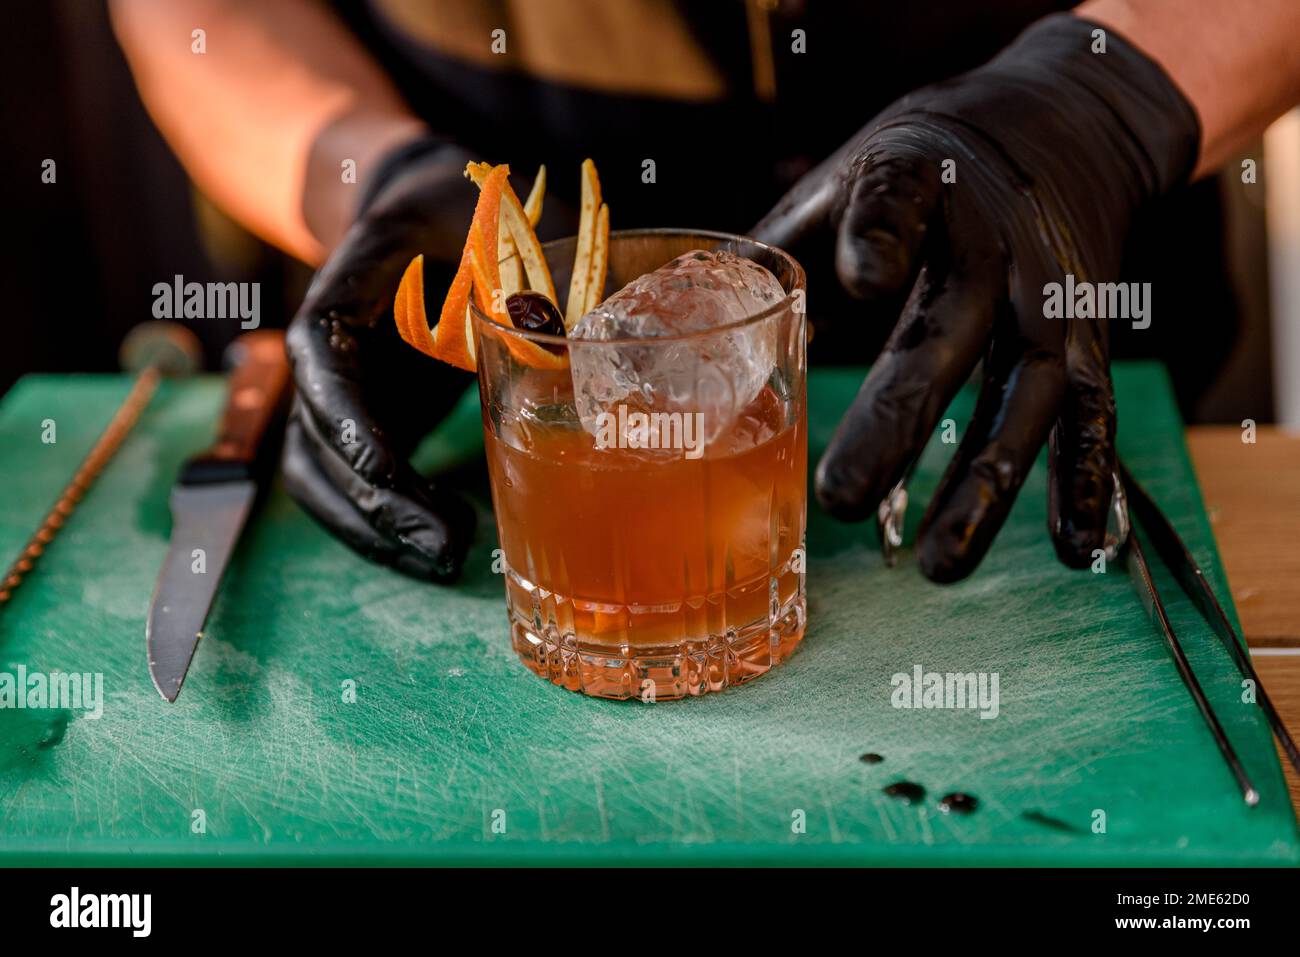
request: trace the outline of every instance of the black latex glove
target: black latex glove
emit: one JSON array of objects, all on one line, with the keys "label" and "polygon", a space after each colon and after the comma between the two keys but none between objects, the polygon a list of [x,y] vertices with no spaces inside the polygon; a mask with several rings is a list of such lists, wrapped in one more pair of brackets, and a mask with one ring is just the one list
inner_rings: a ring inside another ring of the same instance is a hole
[{"label": "black latex glove", "polygon": [[[1195,166],[1200,124],[1191,106],[1159,67],[1109,30],[1104,54],[1091,52],[1096,25],[1063,13],[1040,20],[986,66],[899,99],[835,155],[805,177],[753,231],[757,238],[795,250],[821,230],[835,231],[835,268],[842,286],[860,299],[881,300],[911,286],[897,325],[816,469],[816,495],[827,511],[844,520],[868,519],[922,450],[950,400],[983,358],[983,387],[965,436],[922,521],[918,545],[920,567],[934,581],[953,581],[968,575],[984,556],[1050,432],[1049,528],[1060,560],[1080,568],[1103,543],[1112,490],[1115,426],[1106,321],[1044,317],[1044,286],[1072,273],[1077,281],[1117,282],[1123,246],[1135,209],[1184,180]],[[944,160],[954,160],[955,183],[943,182]]]},{"label": "black latex glove", "polygon": [[[472,375],[424,357],[400,341],[390,313],[401,275],[414,255],[425,253],[430,289],[444,288],[461,253],[477,193],[461,174],[468,157],[456,148],[423,140],[399,150],[384,162],[373,178],[361,214],[315,278],[289,329],[287,343],[298,390],[287,431],[283,461],[284,478],[290,494],[326,527],[364,555],[421,578],[445,581],[457,573],[474,533],[473,509],[455,494],[423,478],[409,465],[409,455],[472,381]],[[436,267],[447,264],[445,277]]]}]

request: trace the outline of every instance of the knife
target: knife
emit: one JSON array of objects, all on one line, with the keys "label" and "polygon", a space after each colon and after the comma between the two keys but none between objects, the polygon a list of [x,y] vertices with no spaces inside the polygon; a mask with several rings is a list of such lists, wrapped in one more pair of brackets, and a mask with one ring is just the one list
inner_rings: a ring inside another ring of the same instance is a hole
[{"label": "knife", "polygon": [[169,548],[158,579],[148,615],[146,640],[150,673],[157,691],[170,703],[176,700],[191,662],[222,575],[273,461],[272,453],[289,392],[290,374],[281,331],[259,330],[239,336],[226,351],[226,362],[230,369],[227,396],[215,445],[186,461],[168,500],[173,522]]}]

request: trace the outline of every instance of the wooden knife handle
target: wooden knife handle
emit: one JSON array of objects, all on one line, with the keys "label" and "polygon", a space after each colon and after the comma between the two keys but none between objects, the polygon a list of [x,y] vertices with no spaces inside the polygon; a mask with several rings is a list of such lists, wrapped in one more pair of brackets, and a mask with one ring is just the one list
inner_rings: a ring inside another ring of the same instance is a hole
[{"label": "wooden knife handle", "polygon": [[231,344],[226,353],[230,367],[226,401],[220,424],[217,442],[205,452],[189,460],[181,472],[180,483],[188,485],[255,478],[259,466],[266,458],[266,439],[279,431],[273,427],[285,409],[289,392],[290,370],[285,350],[283,333],[275,330],[259,330],[243,334]]}]

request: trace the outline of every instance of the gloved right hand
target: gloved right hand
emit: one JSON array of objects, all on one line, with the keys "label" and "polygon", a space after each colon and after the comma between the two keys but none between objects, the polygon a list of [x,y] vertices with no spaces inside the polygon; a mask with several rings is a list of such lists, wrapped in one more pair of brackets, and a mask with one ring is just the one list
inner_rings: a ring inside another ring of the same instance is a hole
[{"label": "gloved right hand", "polygon": [[420,476],[408,462],[414,447],[442,418],[472,381],[472,375],[423,357],[400,341],[390,311],[403,270],[415,255],[424,253],[430,289],[449,281],[462,249],[477,193],[462,176],[469,155],[452,146],[423,139],[398,149],[386,159],[372,179],[356,221],[316,276],[288,331],[287,344],[298,389],[286,436],[282,469],[289,493],[326,528],[367,557],[423,579],[445,581],[457,574],[473,536],[475,518],[472,508],[454,492]]}]

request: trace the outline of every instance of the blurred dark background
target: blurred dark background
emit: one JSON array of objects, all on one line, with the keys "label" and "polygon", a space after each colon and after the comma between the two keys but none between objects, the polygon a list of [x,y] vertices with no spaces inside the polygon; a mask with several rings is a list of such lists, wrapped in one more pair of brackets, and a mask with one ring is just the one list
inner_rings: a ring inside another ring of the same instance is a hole
[{"label": "blurred dark background", "polygon": [[[8,5],[6,55],[0,62],[5,97],[0,102],[0,131],[8,174],[1,179],[10,239],[0,265],[8,312],[0,360],[0,394],[26,372],[115,371],[118,345],[129,327],[152,317],[153,285],[181,273],[187,281],[260,282],[263,326],[284,326],[311,278],[308,269],[267,246],[226,217],[195,191],[140,104],[102,3],[85,0],[51,0]],[[1118,344],[1120,354],[1172,356],[1177,392],[1185,416],[1191,421],[1268,421],[1272,419],[1267,262],[1261,191],[1231,175],[1200,183],[1140,224],[1131,239],[1127,273],[1156,287],[1158,321],[1150,335]],[[232,324],[192,320],[214,369]],[[868,355],[850,355],[832,335],[813,344],[813,361],[866,360]],[[906,87],[909,51],[893,50],[878,69]],[[57,162],[57,182],[41,183],[42,162]]]}]

